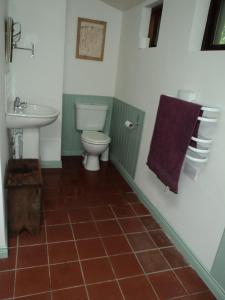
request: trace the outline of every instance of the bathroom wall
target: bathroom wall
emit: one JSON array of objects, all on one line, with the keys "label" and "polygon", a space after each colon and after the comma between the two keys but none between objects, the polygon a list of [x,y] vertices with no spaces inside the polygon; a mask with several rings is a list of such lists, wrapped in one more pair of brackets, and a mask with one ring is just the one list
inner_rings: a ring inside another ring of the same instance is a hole
[{"label": "bathroom wall", "polygon": [[[224,51],[211,51],[201,52],[200,48],[210,0],[164,0],[162,20],[159,36],[158,47],[149,49],[138,49],[138,42],[143,10],[142,4],[124,13],[123,20],[121,43],[116,90],[115,96],[132,105],[136,106],[146,112],[143,134],[135,178],[135,183],[158,210],[205,269],[210,271],[213,264],[225,225],[225,195],[224,190],[225,166],[225,139],[223,138],[225,129],[224,103],[225,87],[224,83],[225,69]],[[214,135],[215,141],[212,148],[209,161],[196,182],[191,180],[183,174],[180,181],[180,190],[178,195],[164,192],[164,186],[148,168],[146,162],[151,138],[155,121],[160,93],[176,95],[178,89],[190,89],[197,92],[198,101],[208,105],[221,107],[222,111],[221,118]],[[145,1],[146,5],[155,1]]]},{"label": "bathroom wall", "polygon": [[108,108],[106,120],[104,130],[105,133],[109,134],[110,130],[112,110],[113,101],[112,97],[99,96],[77,95],[63,94],[63,111],[62,115],[63,119],[62,126],[62,155],[65,156],[81,155],[83,152],[83,148],[80,139],[80,132],[76,128],[76,123],[75,104],[78,102],[90,103],[105,104],[109,107]]},{"label": "bathroom wall", "polygon": [[[141,110],[118,99],[114,98],[113,105],[113,109],[111,127],[111,131],[110,135],[112,140],[110,148],[110,155],[112,161],[117,163],[123,168],[124,168],[131,177],[134,178],[136,170],[137,161],[139,152],[142,135],[144,119],[145,113]],[[129,128],[124,125],[127,120],[134,124],[134,128]]]},{"label": "bathroom wall", "polygon": [[[67,0],[67,21],[66,30],[65,53],[64,82],[64,93],[66,94],[83,95],[114,96],[116,76],[119,47],[122,13],[118,10],[107,5],[101,1],[97,0]],[[103,62],[79,59],[75,58],[76,41],[77,31],[77,18],[79,17],[87,18],[105,21],[107,22],[107,26],[104,58]]]},{"label": "bathroom wall", "polygon": [[[65,46],[64,84],[63,107],[62,142],[62,155],[79,155],[84,151],[80,142],[80,133],[75,129],[74,108],[74,104],[78,101],[100,103],[104,103],[108,104],[109,108],[105,130],[105,132],[109,132],[112,109],[112,103],[115,90],[116,75],[119,50],[120,37],[122,17],[122,13],[118,10],[109,6],[98,0],[67,0],[67,7],[66,35]],[[78,17],[106,21],[107,25],[104,56],[104,60],[100,61],[77,59],[75,56],[77,32],[77,25]]]},{"label": "bathroom wall", "polygon": [[5,120],[5,76],[8,71],[8,67],[5,61],[5,38],[4,25],[5,19],[7,15],[6,0],[1,0],[0,3],[0,258],[7,256],[7,237],[5,209],[4,190],[4,186],[5,170],[8,157],[8,151],[7,134]]},{"label": "bathroom wall", "polygon": [[64,55],[65,28],[66,16],[66,0],[9,0],[10,12],[15,22],[20,22],[22,26],[22,39],[18,46],[30,47],[33,41],[35,45],[35,58],[31,58],[29,52],[16,50],[14,52],[13,62],[11,66],[14,78],[14,85],[15,95],[20,97],[24,100],[33,103],[43,104],[55,107],[60,111],[60,116],[57,121],[50,125],[42,128],[40,137],[41,141],[41,160],[47,162],[61,161],[61,141],[62,111],[63,77]]}]

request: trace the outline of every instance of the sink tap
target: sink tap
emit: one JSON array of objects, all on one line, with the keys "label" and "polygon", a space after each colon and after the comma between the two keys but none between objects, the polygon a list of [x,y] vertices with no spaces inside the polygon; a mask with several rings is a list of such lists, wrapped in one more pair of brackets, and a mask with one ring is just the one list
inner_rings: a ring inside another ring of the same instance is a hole
[{"label": "sink tap", "polygon": [[14,112],[20,111],[27,107],[27,102],[22,102],[20,98],[18,97],[16,97],[14,101]]}]

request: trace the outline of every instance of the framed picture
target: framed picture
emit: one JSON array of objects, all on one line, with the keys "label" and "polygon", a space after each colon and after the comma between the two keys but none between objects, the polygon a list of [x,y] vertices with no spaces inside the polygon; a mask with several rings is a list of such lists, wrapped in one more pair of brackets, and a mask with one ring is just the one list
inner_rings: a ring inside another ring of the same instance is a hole
[{"label": "framed picture", "polygon": [[106,32],[106,27],[107,23],[103,21],[94,20],[83,18],[78,18],[77,40],[76,51],[76,57],[82,59],[92,60],[103,61],[104,55],[105,40]]}]

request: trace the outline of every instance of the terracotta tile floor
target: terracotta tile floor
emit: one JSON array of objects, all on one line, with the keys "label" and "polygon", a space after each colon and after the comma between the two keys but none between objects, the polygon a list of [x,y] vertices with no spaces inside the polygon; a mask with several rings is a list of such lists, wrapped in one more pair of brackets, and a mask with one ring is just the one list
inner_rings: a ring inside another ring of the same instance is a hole
[{"label": "terracotta tile floor", "polygon": [[43,215],[41,231],[38,235],[32,236],[24,231],[18,238],[11,237],[9,243],[9,258],[5,260],[0,260],[0,299],[51,300],[151,300],[159,299],[208,300],[215,299],[201,280],[185,261],[144,206],[139,202],[136,196],[114,167],[109,163],[103,164],[99,172],[88,172],[83,169],[81,158],[69,158],[63,158],[63,168],[59,170],[43,170],[44,183],[43,200]]}]

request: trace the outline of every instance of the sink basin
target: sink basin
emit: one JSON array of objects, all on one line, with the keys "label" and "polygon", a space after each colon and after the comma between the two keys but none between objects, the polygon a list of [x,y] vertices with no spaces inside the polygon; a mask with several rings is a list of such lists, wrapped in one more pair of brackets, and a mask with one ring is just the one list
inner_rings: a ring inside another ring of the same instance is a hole
[{"label": "sink basin", "polygon": [[6,120],[7,128],[11,129],[14,128],[37,128],[48,125],[54,122],[57,118],[59,114],[59,111],[58,111],[54,108],[42,105],[30,104],[28,104],[27,107],[18,112],[14,112],[14,109],[12,104],[10,107],[6,115]]}]

